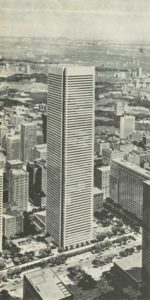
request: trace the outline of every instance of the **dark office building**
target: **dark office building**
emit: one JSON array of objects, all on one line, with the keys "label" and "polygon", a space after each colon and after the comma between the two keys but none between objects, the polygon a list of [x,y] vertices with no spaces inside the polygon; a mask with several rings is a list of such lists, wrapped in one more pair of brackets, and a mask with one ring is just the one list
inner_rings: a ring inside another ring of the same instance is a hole
[{"label": "dark office building", "polygon": [[47,115],[45,112],[43,115],[42,113],[43,127],[43,143],[46,143],[47,141]]}]

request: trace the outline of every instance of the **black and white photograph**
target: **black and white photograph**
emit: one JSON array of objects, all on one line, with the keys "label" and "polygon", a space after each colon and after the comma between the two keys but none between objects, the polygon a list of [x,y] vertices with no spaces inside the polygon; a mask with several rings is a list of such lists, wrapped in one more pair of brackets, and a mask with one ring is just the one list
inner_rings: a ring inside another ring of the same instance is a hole
[{"label": "black and white photograph", "polygon": [[0,300],[150,300],[150,0],[0,0]]}]

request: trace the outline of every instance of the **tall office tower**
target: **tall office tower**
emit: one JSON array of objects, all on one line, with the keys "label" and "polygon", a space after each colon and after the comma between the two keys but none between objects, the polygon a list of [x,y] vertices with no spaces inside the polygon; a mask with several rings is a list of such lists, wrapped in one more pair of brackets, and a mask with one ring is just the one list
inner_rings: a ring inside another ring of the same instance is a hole
[{"label": "tall office tower", "polygon": [[92,239],[92,226],[93,204],[93,180],[94,142],[94,107],[95,71],[93,67],[66,66],[67,67],[54,66],[49,69],[48,87],[47,144],[47,206],[46,229],[52,236],[58,245],[64,247],[79,244]]},{"label": "tall office tower", "polygon": [[124,115],[126,116],[121,116],[120,121],[120,138],[122,139],[126,139],[135,129],[135,118],[134,116]]},{"label": "tall office tower", "polygon": [[37,144],[37,137],[36,133],[37,129],[36,125],[31,123],[25,123],[21,125],[21,149],[22,161],[26,163],[27,161],[31,161],[31,149],[33,146]]},{"label": "tall office tower", "polygon": [[143,222],[142,241],[142,286],[143,300],[149,300],[150,298],[150,179],[149,181],[145,181],[143,184]]},{"label": "tall office tower", "polygon": [[47,114],[45,113],[42,114],[43,128],[43,143],[46,143],[47,141]]},{"label": "tall office tower", "polygon": [[95,171],[95,185],[100,189],[103,191],[103,199],[105,199],[110,196],[110,166],[101,166],[103,167],[98,167]]},{"label": "tall office tower", "polygon": [[7,155],[6,156],[7,160],[13,160],[20,159],[21,143],[20,136],[18,135],[15,135],[7,137],[7,153],[6,151]]},{"label": "tall office tower", "polygon": [[9,195],[10,195],[9,201],[13,202],[13,203],[17,204],[17,210],[22,212],[27,210],[27,206],[29,195],[29,176],[28,172],[25,171],[20,169],[16,170],[14,169],[10,171],[10,191]]},{"label": "tall office tower", "polygon": [[0,251],[2,251],[2,234],[3,236],[2,226],[3,218],[2,220],[3,208],[3,171],[4,170],[0,169]]},{"label": "tall office tower", "polygon": [[125,209],[134,214],[140,219],[142,219],[143,201],[143,181],[148,180],[150,180],[150,172],[136,165],[121,159],[114,159],[111,164],[110,186],[110,196],[114,201],[118,203]]}]

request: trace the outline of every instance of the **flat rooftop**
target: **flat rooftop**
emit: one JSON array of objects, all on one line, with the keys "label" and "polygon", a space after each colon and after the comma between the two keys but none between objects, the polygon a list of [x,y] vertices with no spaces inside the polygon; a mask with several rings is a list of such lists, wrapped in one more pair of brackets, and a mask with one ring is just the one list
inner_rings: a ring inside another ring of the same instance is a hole
[{"label": "flat rooftop", "polygon": [[116,163],[121,166],[126,168],[127,169],[128,169],[133,172],[135,172],[142,176],[143,176],[147,179],[150,179],[150,172],[136,165],[135,164],[125,160],[118,158],[114,159],[113,158],[112,162]]},{"label": "flat rooftop", "polygon": [[116,262],[115,263],[116,267],[117,266],[125,272],[133,279],[137,282],[141,282],[142,280],[142,255],[141,253],[138,253],[125,257]]},{"label": "flat rooftop", "polygon": [[75,64],[53,64],[49,66],[49,68],[48,72],[53,74],[60,75],[61,75],[65,69],[66,75],[72,75],[76,76],[81,75],[85,76],[86,75],[94,75],[95,73],[95,67],[91,66],[83,66]]},{"label": "flat rooftop", "polygon": [[8,160],[7,163],[12,164],[10,165],[22,164],[24,163],[20,160]]},{"label": "flat rooftop", "polygon": [[96,187],[94,187],[94,195],[103,194],[103,191],[100,189]]},{"label": "flat rooftop", "polygon": [[97,170],[104,171],[109,171],[110,169],[110,165],[106,165],[108,166],[102,166],[97,168]]},{"label": "flat rooftop", "polygon": [[36,144],[38,145],[34,145],[33,148],[42,149],[43,149],[47,148],[47,144]]},{"label": "flat rooftop", "polygon": [[46,269],[31,271],[29,273],[25,274],[25,276],[32,285],[37,292],[43,300],[51,300],[49,299],[58,300],[63,299],[63,298],[71,296],[71,294],[70,292],[62,282],[59,278],[50,268],[46,268]]},{"label": "flat rooftop", "polygon": [[27,174],[28,176],[28,172],[24,171],[26,170],[20,169],[12,169],[12,174],[17,175],[26,175]]},{"label": "flat rooftop", "polygon": [[9,136],[8,135],[7,139],[14,140],[20,140],[20,135],[16,135],[18,134],[14,135],[16,134]]},{"label": "flat rooftop", "polygon": [[13,211],[15,212],[11,212],[3,214],[3,218],[5,219],[9,219],[19,216],[21,216],[21,213],[17,211]]}]

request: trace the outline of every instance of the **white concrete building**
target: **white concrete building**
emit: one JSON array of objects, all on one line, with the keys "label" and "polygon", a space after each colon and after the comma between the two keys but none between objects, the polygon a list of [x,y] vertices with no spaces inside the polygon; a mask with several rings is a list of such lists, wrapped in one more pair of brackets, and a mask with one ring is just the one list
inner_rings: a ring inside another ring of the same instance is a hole
[{"label": "white concrete building", "polygon": [[92,229],[93,207],[93,199],[94,143],[94,118],[95,86],[95,72],[94,67],[68,66],[51,66],[49,70],[48,85],[47,140],[47,206],[46,229],[52,236],[58,245],[64,247],[79,244],[91,240],[93,236]]},{"label": "white concrete building", "polygon": [[18,210],[23,212],[27,210],[27,204],[29,196],[29,173],[21,169],[15,170],[17,169],[13,169],[11,170],[10,171],[9,180],[10,184],[9,188],[10,190],[9,197],[9,201],[10,201],[17,204]]},{"label": "white concrete building", "polygon": [[135,118],[134,116],[126,115],[125,116],[121,116],[120,121],[120,138],[122,139],[126,139],[133,131],[134,133],[135,127]]}]

